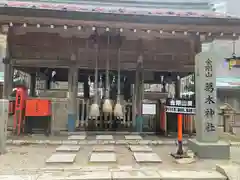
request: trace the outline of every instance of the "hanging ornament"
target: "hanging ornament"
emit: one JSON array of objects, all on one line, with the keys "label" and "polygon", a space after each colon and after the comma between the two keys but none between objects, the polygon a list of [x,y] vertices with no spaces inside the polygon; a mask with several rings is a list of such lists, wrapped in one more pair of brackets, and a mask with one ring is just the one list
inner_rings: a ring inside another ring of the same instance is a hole
[{"label": "hanging ornament", "polygon": [[105,99],[103,105],[103,112],[106,113],[111,113],[112,111],[112,104],[109,98],[109,92],[110,94],[109,90],[110,86],[109,88],[109,52],[110,38],[108,33],[107,40],[107,55],[106,70],[106,80]]},{"label": "hanging ornament", "polygon": [[161,76],[160,90],[160,92],[163,92],[164,84],[163,86],[164,82],[164,76]]},{"label": "hanging ornament", "polygon": [[99,88],[100,95],[100,99],[102,99],[104,94],[103,87],[103,79],[102,75],[100,75]]},{"label": "hanging ornament", "polygon": [[118,75],[117,90],[118,91],[117,94],[118,92],[117,97],[117,102],[114,109],[114,113],[115,117],[118,117],[119,119],[123,119],[123,110],[120,100],[120,92],[121,94],[120,89],[121,91],[120,87],[121,83],[120,85],[120,47],[118,50]]},{"label": "hanging ornament", "polygon": [[170,98],[174,99],[175,97],[175,84],[173,81],[170,85],[169,83],[169,94]]},{"label": "hanging ornament", "polygon": [[117,98],[117,90],[116,79],[116,75],[113,75],[113,76],[110,88],[110,99],[112,100],[116,100]]},{"label": "hanging ornament", "polygon": [[97,44],[95,44],[96,52],[96,60],[95,75],[95,84],[94,82],[95,86],[94,88],[95,90],[94,101],[90,108],[90,112],[89,115],[91,119],[97,119],[100,115],[99,107],[98,102],[98,67],[99,53],[99,49]]}]

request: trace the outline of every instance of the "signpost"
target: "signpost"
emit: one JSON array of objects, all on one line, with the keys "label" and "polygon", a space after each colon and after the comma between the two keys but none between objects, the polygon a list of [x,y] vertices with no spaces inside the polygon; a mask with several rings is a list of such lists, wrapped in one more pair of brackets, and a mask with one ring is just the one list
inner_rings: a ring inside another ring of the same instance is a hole
[{"label": "signpost", "polygon": [[177,114],[178,128],[178,148],[176,153],[172,153],[171,155],[175,158],[182,158],[189,157],[184,153],[183,148],[183,142],[182,144],[183,136],[182,128],[183,120],[183,114],[189,114],[187,115],[194,114],[195,114],[195,103],[193,100],[181,99],[168,99],[166,102],[166,112],[169,113],[175,113]]}]

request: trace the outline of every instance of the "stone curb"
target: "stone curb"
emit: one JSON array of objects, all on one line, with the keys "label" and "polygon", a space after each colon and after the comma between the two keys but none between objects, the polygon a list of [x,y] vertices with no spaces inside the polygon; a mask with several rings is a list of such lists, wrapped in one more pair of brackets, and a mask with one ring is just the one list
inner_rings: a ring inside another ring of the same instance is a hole
[{"label": "stone curb", "polygon": [[[7,145],[64,145],[62,144],[67,145],[157,145],[176,145],[176,141],[165,141],[157,140],[159,141],[145,140],[115,140],[117,141],[111,140],[78,140],[80,141],[74,140],[65,140],[61,141],[49,140],[7,140]],[[185,145],[188,143],[185,141],[182,143]]]},{"label": "stone curb", "polygon": [[210,179],[226,180],[226,176],[225,176],[220,173],[216,171],[208,171],[204,170],[196,171],[188,171],[182,170],[178,171],[174,170],[175,171],[169,170],[156,170],[144,169],[146,170],[140,169],[142,170],[119,170],[115,171],[103,170],[85,171],[65,172],[65,173],[49,171],[36,172],[30,175],[24,175],[24,173],[18,174],[14,173],[14,175],[0,175],[0,179],[18,179],[19,177],[34,180],[54,180],[58,179],[58,180],[62,179],[67,180],[65,179],[72,180],[126,180],[132,179],[151,180],[168,180],[172,179],[185,180],[192,180],[196,179],[201,180],[212,180]]},{"label": "stone curb", "polygon": [[240,166],[236,164],[231,163],[231,164],[220,165],[216,165],[216,171],[220,173],[228,178],[228,180],[240,180]]},{"label": "stone curb", "polygon": [[75,132],[68,132],[60,131],[59,134],[62,135],[68,135],[66,136],[73,135],[154,135],[157,133],[153,132],[134,132],[120,131],[122,132],[114,131],[91,131]]},{"label": "stone curb", "polygon": [[[61,141],[53,140],[12,140],[8,139],[6,143],[9,145],[64,145],[78,145],[76,144],[83,145],[157,145],[176,145],[177,142],[175,141],[165,141],[157,140],[159,141],[151,140],[107,140],[78,140],[80,141],[74,140],[65,140]],[[231,141],[230,146],[235,147],[240,147],[240,142],[232,142]],[[183,145],[187,145],[187,141],[183,141]]]}]

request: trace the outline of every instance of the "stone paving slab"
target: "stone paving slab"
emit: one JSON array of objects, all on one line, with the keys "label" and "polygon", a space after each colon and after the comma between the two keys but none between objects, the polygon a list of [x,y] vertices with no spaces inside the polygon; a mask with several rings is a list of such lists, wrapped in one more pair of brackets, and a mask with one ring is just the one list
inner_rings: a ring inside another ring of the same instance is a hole
[{"label": "stone paving slab", "polygon": [[135,152],[133,156],[134,156],[135,160],[139,163],[158,163],[162,162],[162,161],[159,156],[155,153],[141,152]]},{"label": "stone paving slab", "polygon": [[112,179],[112,175],[111,172],[105,171],[101,172],[101,171],[96,172],[92,171],[93,172],[85,172],[77,173],[76,175],[72,175],[68,177],[65,177],[64,180],[110,180]]},{"label": "stone paving slab", "polygon": [[63,153],[54,153],[56,154],[52,154],[46,161],[46,163],[73,163],[75,161],[76,155],[77,154]]},{"label": "stone paving slab", "polygon": [[108,163],[115,162],[117,161],[116,156],[116,154],[112,152],[95,152],[91,154],[90,159],[89,161],[93,163]]},{"label": "stone paving slab", "polygon": [[72,135],[67,138],[70,140],[85,140],[86,139],[86,135]]},{"label": "stone paving slab", "polygon": [[228,180],[240,180],[240,166],[235,164],[230,164],[228,165],[216,165],[216,170],[223,175],[228,177]]},{"label": "stone paving slab", "polygon": [[115,150],[114,146],[112,145],[96,145],[98,146],[94,146],[93,149],[94,152],[114,152]]},{"label": "stone paving slab", "polygon": [[37,177],[26,175],[1,175],[0,178],[2,180],[36,180]]},{"label": "stone paving slab", "polygon": [[112,172],[112,179],[115,180],[128,180],[132,179],[145,180],[160,180],[160,175],[155,171],[120,171],[116,172]]},{"label": "stone paving slab", "polygon": [[126,135],[125,138],[127,140],[142,140],[142,137],[139,135]]},{"label": "stone paving slab", "polygon": [[96,140],[113,140],[113,135],[97,135],[96,138]]},{"label": "stone paving slab", "polygon": [[78,145],[62,145],[56,148],[57,153],[58,152],[78,152],[80,150],[80,146]]},{"label": "stone paving slab", "polygon": [[78,143],[78,141],[69,140],[66,140],[62,141],[62,144],[69,145],[77,145]]},{"label": "stone paving slab", "polygon": [[152,148],[148,146],[144,145],[130,145],[129,147],[132,152],[152,152]]},{"label": "stone paving slab", "polygon": [[161,175],[161,180],[204,180],[202,179],[209,180],[227,180],[227,178],[221,174],[215,171],[183,171],[166,171],[162,170],[157,172]]}]

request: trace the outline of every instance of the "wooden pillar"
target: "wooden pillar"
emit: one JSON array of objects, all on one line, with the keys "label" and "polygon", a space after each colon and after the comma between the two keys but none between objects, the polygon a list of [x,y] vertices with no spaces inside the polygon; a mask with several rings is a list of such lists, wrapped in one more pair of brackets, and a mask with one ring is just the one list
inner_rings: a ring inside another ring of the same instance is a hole
[{"label": "wooden pillar", "polygon": [[136,119],[138,112],[137,113],[138,105],[137,107],[138,92],[138,88],[139,86],[138,81],[139,83],[138,79],[138,75],[137,70],[136,68],[135,75],[135,82],[133,86],[132,101],[132,119],[133,127],[136,131]]},{"label": "wooden pillar", "polygon": [[30,89],[30,95],[31,97],[35,97],[36,82],[36,74],[34,73],[35,74],[31,74],[31,78]]},{"label": "wooden pillar", "polygon": [[9,90],[12,90],[12,78],[11,80],[12,75],[11,75],[13,72],[10,58],[9,47],[9,31],[7,34],[6,42],[5,57],[3,57],[4,71],[4,80],[3,93],[3,97],[4,99],[8,99],[8,97],[11,91]]},{"label": "wooden pillar", "polygon": [[10,61],[9,68],[9,83],[8,88],[9,96],[12,92],[13,88],[13,82],[14,68],[11,62]]},{"label": "wooden pillar", "polygon": [[78,84],[78,67],[75,65],[73,65],[69,67],[68,78],[68,131],[71,132],[75,131],[77,118],[77,102]]},{"label": "wooden pillar", "polygon": [[142,64],[143,58],[141,54],[138,58],[137,64],[136,75],[136,92],[135,90],[136,96],[136,128],[137,132],[142,132],[143,125],[142,110],[143,92],[144,85],[143,80],[143,68]]},{"label": "wooden pillar", "polygon": [[178,99],[182,97],[180,97],[181,89],[181,81],[180,76],[177,75],[176,79],[175,88],[175,98]]}]

